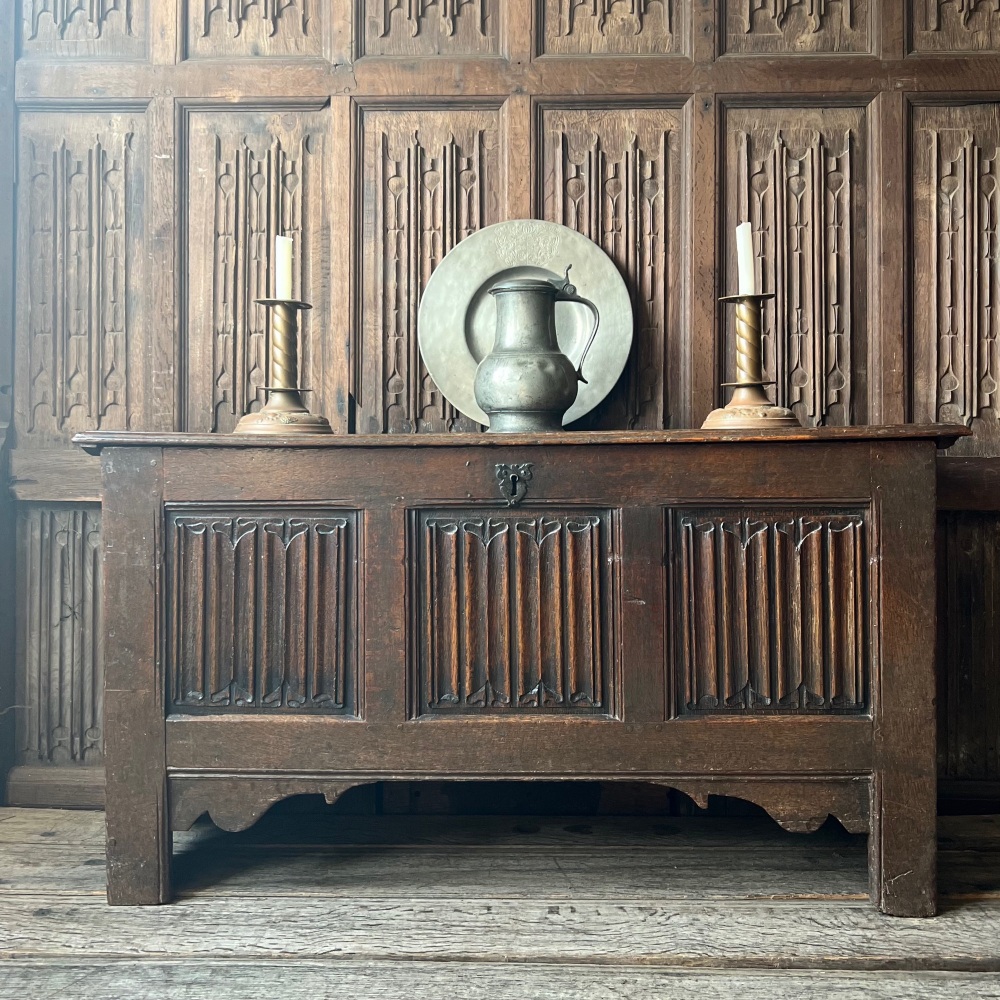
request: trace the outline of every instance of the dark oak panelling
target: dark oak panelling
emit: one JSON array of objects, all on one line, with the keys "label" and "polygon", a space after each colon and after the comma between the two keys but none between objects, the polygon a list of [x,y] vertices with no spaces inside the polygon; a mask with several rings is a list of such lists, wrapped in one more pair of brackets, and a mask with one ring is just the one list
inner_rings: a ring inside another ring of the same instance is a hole
[{"label": "dark oak panelling", "polygon": [[617,617],[611,562],[616,557],[611,512],[596,510],[567,512],[553,511],[520,514],[443,512],[420,512],[414,515],[413,630],[410,641],[416,648],[415,688],[409,700],[417,713],[562,711],[589,714],[614,714]]},{"label": "dark oak panelling", "polygon": [[939,659],[939,776],[945,780],[974,778],[980,781],[1000,782],[1000,585],[1000,516],[995,512],[946,512],[938,517]]},{"label": "dark oak panelling", "polygon": [[818,53],[823,52],[868,53],[872,45],[871,4],[878,6],[881,0],[726,0],[726,25],[725,50],[734,53]]},{"label": "dark oak panelling", "polygon": [[913,242],[914,406],[916,419],[955,422],[971,427],[976,433],[951,449],[952,454],[990,456],[1000,447],[1000,345],[1000,273],[995,265],[1000,237],[1000,103],[951,107],[916,107],[913,112],[914,159],[913,174]]},{"label": "dark oak panelling", "polygon": [[18,659],[20,666],[17,695],[17,755],[19,764],[98,764],[102,757],[103,693],[100,569],[100,510],[94,507],[80,509],[46,506],[26,506],[19,511],[17,544],[21,583],[18,599]]},{"label": "dark oak panelling", "polygon": [[[12,476],[11,467],[13,436],[14,339],[15,317],[14,305],[16,244],[15,193],[17,158],[13,150],[0,159],[0,481],[7,482]],[[15,677],[18,672],[15,648],[18,629],[15,596],[19,588],[16,555],[16,502],[12,491],[0,488],[0,802],[6,802],[3,777],[15,765],[15,712],[6,709],[17,703]],[[14,90],[15,58],[20,10],[17,5],[9,5],[0,12],[0,138],[16,136],[17,113]]]},{"label": "dark oak panelling", "polygon": [[[730,108],[726,115],[726,189],[724,235],[727,248],[726,293],[737,292],[733,230],[738,222],[752,221],[759,289],[778,294],[764,308],[764,357],[766,377],[777,381],[772,394],[779,405],[791,407],[805,425],[864,423],[868,412],[865,374],[867,370],[867,120],[864,108]],[[733,309],[726,309],[727,381],[735,379],[735,337]]]},{"label": "dark oak panelling", "polygon": [[909,0],[911,47],[915,52],[970,53],[1000,51],[1000,9],[995,0]]},{"label": "dark oak panelling", "polygon": [[537,8],[540,27],[538,37],[540,53],[546,55],[587,55],[592,54],[659,55],[683,54],[686,47],[686,28],[688,3],[684,0],[538,0]]},{"label": "dark oak panelling", "polygon": [[261,408],[268,376],[270,312],[253,301],[273,294],[274,235],[290,236],[294,242],[294,294],[313,304],[313,310],[301,313],[300,383],[314,391],[309,403],[318,412],[327,412],[322,353],[330,335],[331,309],[329,290],[330,233],[327,218],[331,194],[329,111],[286,107],[272,110],[190,109],[185,117],[187,148],[185,171],[187,190],[185,349],[187,355],[185,429],[230,432],[243,414]]},{"label": "dark oak panelling", "polygon": [[143,253],[146,129],[144,117],[137,113],[83,114],[27,113],[20,119],[18,312],[16,342],[18,393],[14,415],[20,443],[63,443],[76,431],[88,429],[120,429],[142,426],[144,347],[142,335],[143,299],[128,290],[141,286],[146,272]]},{"label": "dark oak panelling", "polygon": [[422,366],[417,343],[417,314],[420,294],[435,266],[453,246],[476,229],[500,220],[499,189],[499,110],[463,108],[450,111],[414,109],[364,109],[361,122],[364,171],[360,181],[362,203],[360,353],[357,430],[365,433],[464,430],[478,430],[480,425],[461,415],[443,397]]},{"label": "dark oak panelling", "polygon": [[358,55],[417,57],[498,54],[500,50],[500,28],[504,0],[355,0],[357,15]]},{"label": "dark oak panelling", "polygon": [[180,507],[168,514],[166,544],[169,614],[167,641],[172,707],[181,712],[239,710],[317,711],[356,715],[358,656],[358,514],[354,511],[271,515],[248,511],[245,516]]},{"label": "dark oak panelling", "polygon": [[332,5],[328,0],[183,0],[188,57],[263,56],[322,56],[324,47],[323,41],[326,24]]},{"label": "dark oak panelling", "polygon": [[[715,401],[731,316],[714,304],[715,293],[736,290],[730,231],[746,214],[745,185],[765,188],[757,238],[770,257],[765,282],[791,305],[766,317],[780,395],[808,422],[957,416],[977,432],[956,450],[976,463],[997,454],[996,377],[997,104],[997,96],[1000,12],[994,0],[683,0],[12,0],[4,5],[11,58],[0,69],[0,110],[19,99],[19,126],[7,128],[18,170],[16,357],[13,379],[0,359],[0,421],[13,386],[17,449],[10,456],[19,502],[80,504],[95,495],[96,482],[67,442],[76,427],[229,430],[243,410],[257,405],[267,320],[248,303],[265,285],[274,233],[291,210],[303,292],[317,307],[306,319],[304,379],[313,405],[342,430],[474,429],[446,405],[419,365],[415,332],[418,295],[434,265],[457,239],[487,223],[534,214],[580,227],[610,250],[629,281],[639,323],[626,377],[590,422],[600,427],[696,424]],[[995,717],[965,698],[948,719],[955,745],[987,745]],[[995,775],[980,755],[954,756],[945,774],[967,780]],[[969,660],[978,690],[995,690],[992,660]],[[742,153],[737,132],[747,133],[755,167],[741,174]],[[298,196],[284,188],[290,160],[302,169]],[[268,203],[262,223],[250,205],[263,182]],[[227,203],[225,171],[242,171]],[[798,204],[805,206],[805,227],[791,224]],[[952,371],[938,366],[954,350]]]},{"label": "dark oak panelling", "polygon": [[147,4],[159,0],[7,0],[12,3],[20,3],[22,11],[21,49],[24,56],[87,57],[105,59],[139,59],[146,55]]},{"label": "dark oak panelling", "polygon": [[671,425],[671,389],[677,389],[679,345],[668,345],[668,332],[678,338],[682,239],[680,227],[681,177],[684,138],[681,110],[667,108],[543,107],[540,118],[542,217],[582,232],[597,243],[615,260],[632,290],[635,325],[633,347],[625,375],[610,398],[585,422],[588,426],[614,428],[659,428]]},{"label": "dark oak panelling", "polygon": [[802,515],[793,511],[691,510],[674,509],[668,514],[672,571],[671,620],[676,622],[672,669],[677,715],[704,712],[862,712],[867,708],[870,688],[871,637],[869,608],[868,527],[862,510]]}]

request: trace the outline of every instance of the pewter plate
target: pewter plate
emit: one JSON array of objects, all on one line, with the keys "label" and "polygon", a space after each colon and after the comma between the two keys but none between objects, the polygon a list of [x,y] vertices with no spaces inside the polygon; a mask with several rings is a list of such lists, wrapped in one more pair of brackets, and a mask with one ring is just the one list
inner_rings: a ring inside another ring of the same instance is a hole
[{"label": "pewter plate", "polygon": [[[488,426],[490,420],[476,403],[473,385],[477,365],[493,348],[497,311],[489,289],[499,281],[520,276],[562,281],[566,266],[571,264],[570,279],[578,294],[593,301],[600,313],[599,330],[583,367],[587,384],[580,383],[577,399],[562,418],[565,426],[595,408],[613,388],[626,365],[633,333],[633,315],[628,289],[614,262],[590,239],[562,225],[538,220],[517,220],[492,225],[467,237],[447,254],[432,274],[421,299],[418,314],[418,342],[426,369],[447,400],[466,416]],[[576,365],[590,332],[591,316],[586,308],[570,303],[556,303],[556,334],[561,349]]]}]

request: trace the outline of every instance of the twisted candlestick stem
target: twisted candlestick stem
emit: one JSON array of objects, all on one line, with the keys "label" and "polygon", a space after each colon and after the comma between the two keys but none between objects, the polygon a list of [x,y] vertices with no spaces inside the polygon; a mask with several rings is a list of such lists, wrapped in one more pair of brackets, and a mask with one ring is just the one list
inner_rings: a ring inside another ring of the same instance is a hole
[{"label": "twisted candlestick stem", "polygon": [[735,315],[737,382],[741,384],[760,383],[764,381],[762,362],[761,309],[759,301],[748,298],[737,301]]},{"label": "twisted candlestick stem", "polygon": [[272,367],[271,384],[274,389],[293,389],[297,387],[298,377],[298,365],[297,342],[298,322],[296,309],[280,302],[273,307],[272,330],[272,349],[271,353]]}]

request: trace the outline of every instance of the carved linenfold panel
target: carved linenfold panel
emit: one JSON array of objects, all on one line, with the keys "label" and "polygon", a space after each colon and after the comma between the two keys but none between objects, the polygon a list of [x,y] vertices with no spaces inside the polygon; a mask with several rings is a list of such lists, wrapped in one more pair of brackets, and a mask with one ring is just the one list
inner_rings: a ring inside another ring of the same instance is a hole
[{"label": "carved linenfold panel", "polygon": [[312,391],[308,404],[315,413],[324,413],[322,335],[329,329],[330,311],[324,267],[329,258],[329,236],[325,216],[328,194],[328,119],[324,111],[227,112],[195,110],[188,114],[188,256],[185,336],[188,344],[187,431],[231,431],[245,413],[259,410],[264,402],[264,387],[269,384],[270,312],[253,301],[272,295],[274,235],[293,238],[293,294],[312,303],[314,309],[300,313],[299,381]]},{"label": "carved linenfold panel", "polygon": [[476,431],[480,425],[458,413],[445,399],[427,373],[420,358],[417,337],[417,315],[420,295],[434,269],[448,251],[472,232],[499,220],[498,111],[465,109],[448,112],[417,110],[365,110],[362,121],[364,160],[367,174],[362,187],[363,287],[357,427],[360,433]]},{"label": "carved linenfold panel", "polygon": [[1000,782],[1000,674],[997,670],[997,636],[1000,632],[1000,515],[996,512],[941,512],[938,519],[938,624],[940,663],[938,696],[939,774],[940,778]]},{"label": "carved linenfold panel", "polygon": [[682,136],[681,112],[674,109],[549,108],[542,111],[543,218],[571,227],[598,243],[619,266],[632,292],[635,317],[633,346],[626,372],[609,399],[584,420],[587,426],[617,428],[660,428],[669,425],[667,329],[676,329],[678,312],[672,297],[679,294],[676,281],[680,242],[678,230]]},{"label": "carved linenfold panel", "polygon": [[440,511],[415,514],[412,538],[413,558],[415,691],[411,697],[416,713],[557,712],[615,714],[615,634],[617,626],[614,599],[612,522],[610,511],[490,513],[476,514]]},{"label": "carved linenfold panel", "polygon": [[963,439],[952,450],[953,454],[994,455],[1000,444],[1000,276],[996,264],[1000,234],[1000,104],[953,107],[919,107],[914,110],[913,206],[914,232],[914,274],[915,418],[960,423],[973,428],[976,437]]},{"label": "carved linenfold panel", "polygon": [[870,0],[726,0],[726,52],[741,53],[782,53],[871,52],[872,39]]},{"label": "carved linenfold panel", "polygon": [[167,509],[167,642],[171,705],[179,711],[315,711],[351,715],[356,713],[358,656],[357,579],[358,513],[350,510],[292,513],[198,511],[187,508]]},{"label": "carved linenfold panel", "polygon": [[96,57],[106,59],[131,59],[144,57],[146,46],[147,0],[20,0],[22,13],[22,53],[26,56]]},{"label": "carved linenfold panel", "polygon": [[920,52],[979,52],[1000,51],[1000,2],[996,0],[914,0],[906,6],[911,19],[910,34],[912,51]]},{"label": "carved linenfold panel", "polygon": [[870,634],[867,518],[863,510],[801,514],[794,511],[719,509],[690,510],[674,509],[669,512],[672,577],[672,618],[678,623],[673,648],[673,681],[678,715],[702,712],[733,713],[865,712],[870,698]]},{"label": "carved linenfold panel", "polygon": [[187,51],[188,57],[241,56],[321,56],[323,52],[323,33],[329,5],[321,0],[186,0]]},{"label": "carved linenfold panel", "polygon": [[20,764],[100,763],[102,758],[103,697],[103,668],[100,578],[100,512],[98,508],[30,507],[19,510],[17,538],[20,588],[17,671],[17,745]]},{"label": "carved linenfold panel", "polygon": [[546,55],[620,54],[627,55],[657,55],[682,54],[685,47],[687,3],[676,0],[538,0],[540,52]]},{"label": "carved linenfold panel", "polygon": [[871,51],[871,0],[726,0],[726,51],[736,53],[862,53]]},{"label": "carved linenfold panel", "polygon": [[357,33],[360,45],[359,55],[375,55],[380,56],[487,55],[499,53],[499,34],[503,0],[362,0],[358,4],[359,23]]},{"label": "carved linenfold panel", "polygon": [[[738,222],[751,221],[759,289],[777,296],[763,306],[763,345],[765,377],[777,381],[770,392],[777,405],[790,407],[805,425],[864,423],[867,415],[866,270],[867,218],[866,116],[861,108],[785,109],[730,109],[727,143],[727,206],[731,206],[724,230],[729,243],[726,292],[736,292],[736,255],[731,236]],[[731,308],[726,310],[728,382],[735,378],[735,319]]]},{"label": "carved linenfold panel", "polygon": [[20,138],[19,245],[25,250],[19,265],[17,351],[20,392],[16,407],[19,431],[35,441],[63,441],[77,431],[100,429],[117,430],[132,427],[141,398],[141,349],[135,338],[136,308],[127,301],[127,287],[143,283],[142,220],[134,205],[144,177],[145,129],[142,116],[126,114],[64,116],[30,112],[22,117]]}]

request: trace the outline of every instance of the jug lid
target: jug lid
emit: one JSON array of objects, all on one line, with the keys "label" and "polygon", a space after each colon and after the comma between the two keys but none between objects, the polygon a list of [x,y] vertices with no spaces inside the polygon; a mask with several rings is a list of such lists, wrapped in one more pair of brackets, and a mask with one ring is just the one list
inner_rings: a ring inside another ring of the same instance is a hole
[{"label": "jug lid", "polygon": [[489,288],[489,294],[520,291],[556,293],[559,289],[548,279],[525,277],[517,277],[499,281]]}]

